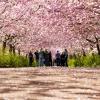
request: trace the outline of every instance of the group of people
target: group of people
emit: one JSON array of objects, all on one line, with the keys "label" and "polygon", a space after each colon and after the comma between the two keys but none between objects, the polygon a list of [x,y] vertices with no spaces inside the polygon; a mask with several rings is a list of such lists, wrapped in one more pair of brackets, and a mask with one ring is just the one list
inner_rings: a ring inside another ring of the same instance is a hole
[{"label": "group of people", "polygon": [[66,48],[61,54],[59,51],[56,52],[55,57],[53,60],[51,51],[47,50],[48,49],[44,50],[41,48],[39,52],[38,49],[35,53],[34,51],[34,54],[30,51],[28,55],[29,61],[29,66],[32,66],[33,61],[34,57],[35,54],[35,59],[37,66],[55,66],[53,65],[60,66],[68,66],[68,52]]}]

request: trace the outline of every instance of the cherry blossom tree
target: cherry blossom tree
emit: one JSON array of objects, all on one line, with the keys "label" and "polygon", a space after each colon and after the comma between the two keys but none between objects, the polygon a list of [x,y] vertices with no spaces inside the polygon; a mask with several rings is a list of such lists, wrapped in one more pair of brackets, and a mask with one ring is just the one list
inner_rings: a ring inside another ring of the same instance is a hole
[{"label": "cherry blossom tree", "polygon": [[[82,4],[77,8],[79,9],[73,9],[76,10],[79,14],[76,15],[76,16],[75,15],[76,19],[75,21],[76,21],[74,25],[74,29],[73,27],[75,33],[78,34],[79,37],[78,38],[80,37],[82,39],[79,39],[83,41],[81,42],[85,45],[88,44],[93,47],[93,46],[97,48],[98,53],[100,56],[100,24],[99,17],[100,19],[99,3],[94,3],[92,4],[87,6],[86,4]],[[79,19],[78,17],[78,21],[77,22],[77,17],[76,17],[77,15],[78,15]]]},{"label": "cherry blossom tree", "polygon": [[89,47],[89,45],[94,45],[92,46],[97,47],[98,53],[99,55],[100,41],[100,24],[99,20],[100,16],[100,6],[99,8],[100,3],[99,0],[1,0],[0,3],[0,36],[4,38],[6,34],[9,35],[9,33],[12,37],[15,33],[16,35],[16,49],[20,49],[24,52],[26,52],[30,50],[34,50],[33,51],[42,47],[43,48],[48,48],[54,50],[58,48],[67,48],[71,52],[79,50],[83,50],[83,51]]}]

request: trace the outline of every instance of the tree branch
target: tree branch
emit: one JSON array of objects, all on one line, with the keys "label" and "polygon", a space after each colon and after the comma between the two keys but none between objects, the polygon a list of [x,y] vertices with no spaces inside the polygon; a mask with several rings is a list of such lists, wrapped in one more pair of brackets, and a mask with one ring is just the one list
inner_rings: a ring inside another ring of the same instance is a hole
[{"label": "tree branch", "polygon": [[94,44],[97,43],[89,39],[85,39],[89,42]]}]

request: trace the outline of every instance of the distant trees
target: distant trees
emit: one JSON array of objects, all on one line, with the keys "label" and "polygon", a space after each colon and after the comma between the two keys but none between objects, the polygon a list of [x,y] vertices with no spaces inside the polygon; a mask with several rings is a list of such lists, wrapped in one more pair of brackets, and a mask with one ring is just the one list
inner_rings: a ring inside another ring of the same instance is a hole
[{"label": "distant trees", "polygon": [[85,39],[92,45],[95,45],[97,49],[98,53],[99,56],[100,54],[100,37],[98,37],[94,35],[94,39],[96,40],[87,39],[89,38]]},{"label": "distant trees", "polygon": [[9,35],[11,34],[7,35],[7,34],[3,37],[4,39],[2,41],[2,50],[4,54],[5,52],[5,50],[8,45],[9,49],[9,52],[15,54],[15,48],[16,44],[17,40],[16,42],[16,36],[18,35]]},{"label": "distant trees", "polygon": [[[97,48],[98,53],[100,56],[100,23],[99,16],[100,18],[99,6],[99,2],[97,3],[96,1],[95,3],[91,3],[91,5],[87,5],[86,3],[82,3],[79,5],[77,6],[79,7],[75,7],[74,12],[74,14],[76,14],[74,18],[75,18],[74,20],[74,24],[72,28],[75,38],[77,38],[80,42],[81,45],[79,46],[82,47],[82,51],[84,51],[84,48],[89,48],[89,45],[91,49],[96,48]],[[76,33],[76,37],[75,35]]]}]

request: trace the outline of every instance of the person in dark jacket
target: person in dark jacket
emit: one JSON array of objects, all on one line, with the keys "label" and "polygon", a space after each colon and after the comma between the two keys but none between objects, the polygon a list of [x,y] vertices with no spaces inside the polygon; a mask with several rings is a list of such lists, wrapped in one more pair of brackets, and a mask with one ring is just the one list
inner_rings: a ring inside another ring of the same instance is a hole
[{"label": "person in dark jacket", "polygon": [[49,53],[47,49],[44,51],[44,60],[45,58],[44,62],[45,66],[49,66]]},{"label": "person in dark jacket", "polygon": [[52,66],[52,55],[50,50],[48,54],[49,56],[49,66]]},{"label": "person in dark jacket", "polygon": [[28,57],[29,55],[29,66],[32,66],[33,60],[33,55],[31,51],[30,50]]},{"label": "person in dark jacket", "polygon": [[41,47],[39,54],[39,66],[43,66],[44,64],[44,59],[45,61],[44,56],[44,52],[42,48]]},{"label": "person in dark jacket", "polygon": [[65,66],[69,67],[68,66],[68,52],[66,48],[64,52],[65,56]]},{"label": "person in dark jacket", "polygon": [[34,53],[35,55],[36,63],[37,67],[39,63],[39,54],[38,50]]},{"label": "person in dark jacket", "polygon": [[61,66],[65,66],[65,62],[66,56],[64,52],[62,52],[61,57]]},{"label": "person in dark jacket", "polygon": [[61,56],[59,52],[60,51],[57,51],[56,56],[56,62],[57,66],[60,66],[61,64]]}]

